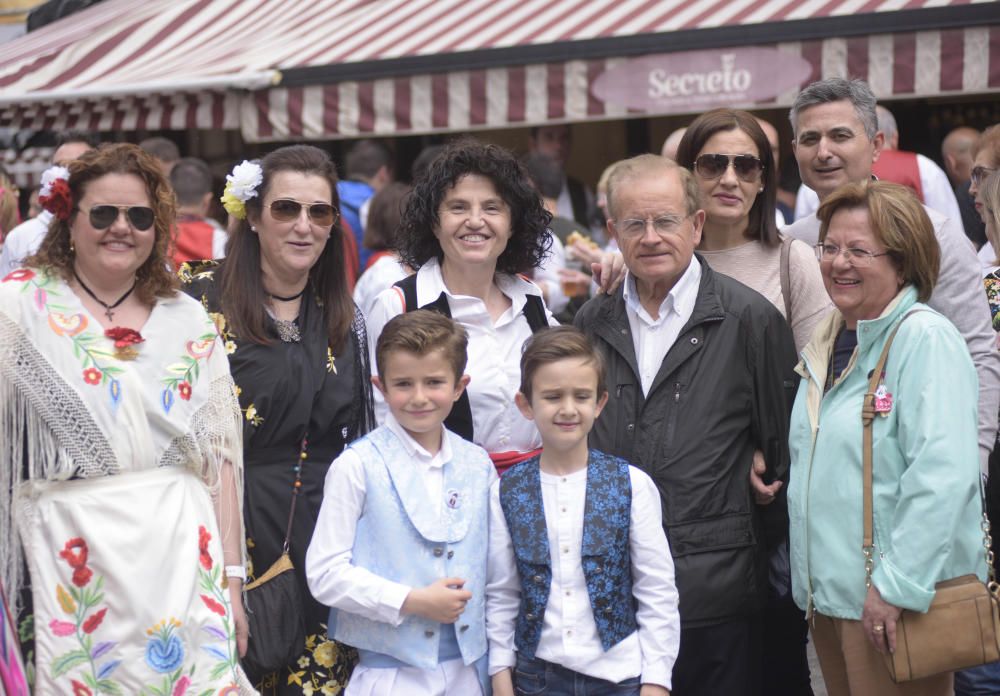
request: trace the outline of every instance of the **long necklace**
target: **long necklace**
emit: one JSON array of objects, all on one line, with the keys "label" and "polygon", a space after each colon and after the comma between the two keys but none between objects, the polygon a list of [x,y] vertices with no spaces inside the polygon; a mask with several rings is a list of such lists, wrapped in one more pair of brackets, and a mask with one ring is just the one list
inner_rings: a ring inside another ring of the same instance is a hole
[{"label": "long necklace", "polygon": [[105,314],[109,321],[113,321],[113,311],[121,305],[132,293],[135,289],[137,284],[137,279],[134,280],[133,284],[118,300],[113,303],[109,304],[100,299],[83,281],[74,268],[73,273],[75,278],[85,292],[95,301],[105,308]]}]

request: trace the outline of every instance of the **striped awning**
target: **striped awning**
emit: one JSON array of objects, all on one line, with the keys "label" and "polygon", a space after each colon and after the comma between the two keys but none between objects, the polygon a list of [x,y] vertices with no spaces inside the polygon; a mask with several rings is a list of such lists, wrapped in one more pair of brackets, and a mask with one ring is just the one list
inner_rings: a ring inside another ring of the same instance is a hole
[{"label": "striped awning", "polygon": [[[599,98],[593,87],[602,74],[641,56],[755,46],[772,49],[808,63],[807,80],[837,75],[867,77],[880,98],[1000,92],[1000,3],[983,0],[463,0],[108,0],[0,48],[0,126],[59,129],[72,126],[99,129],[240,128],[247,141],[337,138],[455,131],[684,112],[684,105],[638,107]],[[777,94],[740,103],[747,107],[786,106],[796,94],[794,85]]]}]

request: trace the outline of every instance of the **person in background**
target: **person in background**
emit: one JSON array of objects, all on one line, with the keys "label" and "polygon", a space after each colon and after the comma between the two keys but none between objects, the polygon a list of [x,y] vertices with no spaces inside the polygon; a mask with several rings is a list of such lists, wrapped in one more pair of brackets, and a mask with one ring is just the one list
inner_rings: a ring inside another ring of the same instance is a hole
[{"label": "person in background", "polygon": [[391,182],[374,195],[371,201],[364,239],[364,246],[372,252],[366,268],[354,288],[353,294],[354,302],[367,317],[376,296],[399,280],[411,274],[413,270],[400,262],[398,254],[395,250],[396,236],[406,199],[412,190],[410,186],[399,182]]},{"label": "person in background", "polygon": [[202,160],[195,158],[181,158],[172,168],[169,178],[177,199],[177,226],[171,255],[176,268],[186,261],[223,258],[228,237],[226,231],[213,219],[208,216],[213,197],[213,180],[208,165]]},{"label": "person in background", "polygon": [[[794,405],[789,440],[793,463],[788,492],[793,590],[796,603],[809,614],[813,638],[829,696],[950,696],[953,678],[951,673],[895,684],[882,658],[902,641],[897,623],[901,609],[926,613],[940,581],[972,573],[986,579],[977,459],[977,378],[966,345],[952,322],[926,305],[938,276],[940,251],[930,217],[908,188],[888,182],[863,180],[842,185],[827,195],[818,212],[821,227],[816,248],[826,286],[836,309],[819,325],[796,370],[802,378]],[[888,339],[897,328],[875,397],[872,448],[874,541],[869,567],[859,548],[864,526],[862,411],[871,376]],[[811,130],[810,109],[799,113],[800,139]]]},{"label": "person in background", "polygon": [[661,156],[676,161],[677,151],[679,145],[686,131],[687,127],[680,127],[671,132],[665,140],[661,148]]},{"label": "person in background", "polygon": [[347,444],[367,433],[375,425],[364,319],[352,301],[345,274],[334,164],[323,150],[304,144],[276,149],[257,162],[243,162],[230,173],[223,198],[227,210],[236,220],[224,260],[182,265],[179,273],[186,291],[207,308],[216,325],[230,363],[242,413],[245,462],[244,511],[249,580],[261,577],[282,554],[293,490],[298,489],[288,550],[301,591],[307,645],[302,655],[274,673],[251,675],[262,696],[310,694],[344,687],[357,658],[351,650],[327,639],[326,609],[310,596],[305,575],[305,556],[319,513],[327,469]]},{"label": "person in background", "polygon": [[[980,196],[983,202],[982,215],[987,238],[993,248],[1000,249],[1000,172],[993,172],[979,186]],[[987,509],[992,528],[996,530],[1000,529],[1000,447],[995,447],[989,461],[989,475],[986,487]],[[997,343],[1000,348],[1000,259],[994,258],[990,264],[984,266],[983,271],[984,286],[992,317],[993,328],[997,335]],[[994,560],[1000,559],[1000,532],[993,541]]]},{"label": "person in background", "polygon": [[[983,218],[983,201],[980,195],[979,187],[988,175],[1000,169],[1000,123],[984,129],[973,151],[974,160],[972,169],[970,173],[970,183],[969,192],[973,199],[974,208],[982,222]],[[990,265],[1000,252],[992,247],[992,242],[988,241],[979,249],[979,258],[984,265]]]},{"label": "person in background", "polygon": [[971,174],[973,163],[973,152],[981,135],[978,130],[964,126],[953,129],[942,141],[942,158],[945,170],[952,184],[962,217],[962,221],[966,234],[978,250],[986,243],[985,230],[981,218],[975,210],[973,198],[969,191]]},{"label": "person in background", "polygon": [[433,144],[424,147],[420,152],[414,161],[411,167],[411,181],[415,183],[425,175],[430,165],[441,153],[445,151],[446,146],[441,144]]},{"label": "person in background", "polygon": [[363,139],[354,144],[346,155],[345,168],[345,177],[338,181],[338,192],[341,214],[354,234],[358,255],[358,267],[363,270],[368,267],[368,259],[372,250],[365,248],[363,242],[369,205],[372,196],[393,180],[393,161],[391,151],[382,143],[375,140]]},{"label": "person in background", "polygon": [[792,222],[794,218],[794,196],[780,187],[781,173],[781,162],[780,145],[778,132],[774,125],[764,119],[755,116],[755,119],[766,137],[770,147],[774,164],[776,193],[775,197],[776,217],[776,223],[779,229]]},{"label": "person in background", "polygon": [[159,136],[154,136],[143,140],[139,143],[139,147],[154,157],[163,171],[164,176],[169,177],[173,168],[180,159],[181,155],[178,146],[173,141],[165,137]]},{"label": "person in background", "polygon": [[[594,195],[591,190],[578,180],[566,173],[566,168],[572,151],[572,131],[568,123],[533,127],[530,131],[529,144],[529,152],[545,154],[552,158],[557,164],[562,173],[562,184],[557,199],[557,214],[562,217],[575,220],[579,224],[591,229],[596,216],[596,209]],[[603,234],[603,230],[596,230],[595,233]]]},{"label": "person in background", "polygon": [[2,248],[6,234],[13,229],[21,222],[19,208],[19,190],[7,171],[0,167],[0,248]]},{"label": "person in background", "polygon": [[[0,280],[12,271],[20,266],[24,259],[37,251],[48,230],[53,217],[50,212],[42,210],[37,217],[30,218],[11,230],[5,230],[4,246],[0,253]],[[67,131],[61,135],[56,149],[53,154],[53,164],[57,167],[64,167],[84,153],[96,147],[98,141],[92,134],[81,131]],[[48,175],[53,176],[54,169]]]}]

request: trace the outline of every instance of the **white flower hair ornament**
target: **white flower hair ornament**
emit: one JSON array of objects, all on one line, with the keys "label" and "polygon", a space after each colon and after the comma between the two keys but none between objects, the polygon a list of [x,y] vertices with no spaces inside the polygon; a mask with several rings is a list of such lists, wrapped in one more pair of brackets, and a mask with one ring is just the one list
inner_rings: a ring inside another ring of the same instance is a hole
[{"label": "white flower hair ornament", "polygon": [[62,221],[68,220],[71,214],[73,205],[69,184],[70,171],[65,167],[56,165],[45,170],[41,177],[41,184],[39,192],[39,203],[46,210]]},{"label": "white flower hair ornament", "polygon": [[220,200],[228,213],[239,219],[246,219],[246,202],[258,195],[257,190],[263,179],[262,168],[258,162],[245,160],[240,164],[235,166],[231,174],[227,175],[227,183],[222,196]]}]

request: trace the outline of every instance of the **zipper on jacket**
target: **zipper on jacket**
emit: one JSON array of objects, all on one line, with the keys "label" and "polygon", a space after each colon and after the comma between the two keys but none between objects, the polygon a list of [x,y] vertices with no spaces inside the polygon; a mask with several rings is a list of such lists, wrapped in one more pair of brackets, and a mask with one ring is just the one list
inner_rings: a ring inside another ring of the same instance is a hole
[{"label": "zipper on jacket", "polygon": [[[810,552],[809,511],[811,496],[811,477],[816,444],[818,437],[822,400],[821,398],[816,417],[816,423],[815,428],[810,424],[812,438],[810,451],[808,472],[805,491],[806,496],[805,507],[805,554],[807,590],[807,606],[804,614],[807,622],[813,622],[815,606],[811,579]],[[817,383],[815,375],[808,362],[804,362],[812,382]],[[807,406],[807,419],[808,417],[808,404]]]}]

